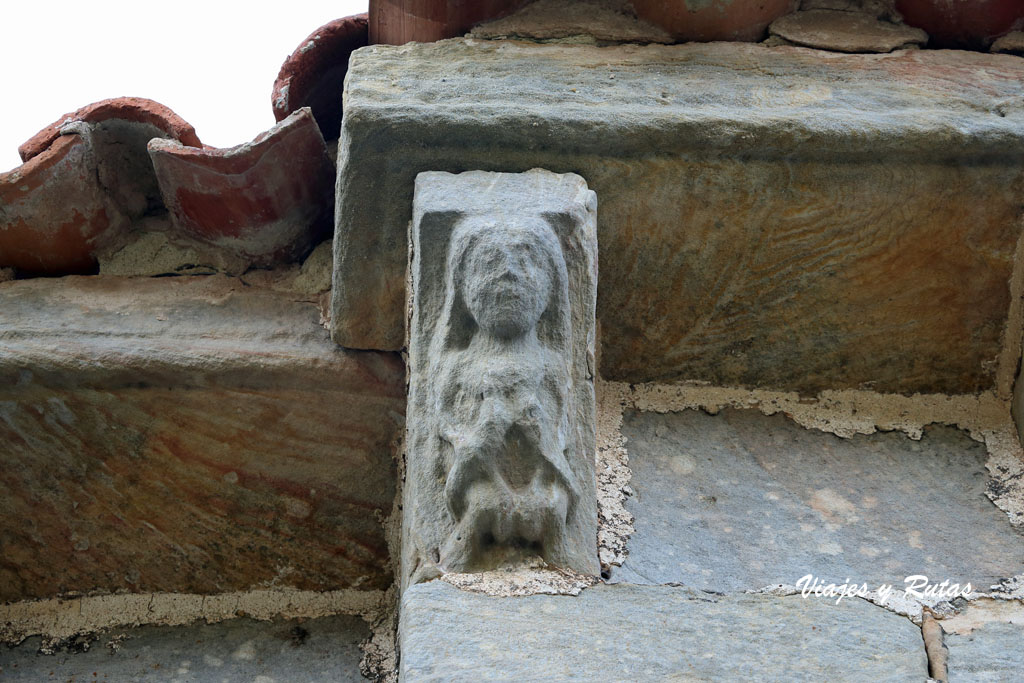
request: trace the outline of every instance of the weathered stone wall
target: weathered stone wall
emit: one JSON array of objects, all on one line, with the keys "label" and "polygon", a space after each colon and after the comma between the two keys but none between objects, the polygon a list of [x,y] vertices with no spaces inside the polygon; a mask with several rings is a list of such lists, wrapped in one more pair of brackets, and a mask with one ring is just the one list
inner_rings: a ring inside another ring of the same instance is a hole
[{"label": "weathered stone wall", "polygon": [[338,199],[333,338],[345,347],[395,349],[404,344],[405,227],[410,217],[413,179],[420,170],[527,170],[533,167],[581,174],[599,196],[601,371],[605,378],[636,382],[686,379],[815,393],[824,388],[867,388],[882,392],[972,393],[996,386],[1009,311],[1024,180],[1018,154],[1024,142],[1021,59],[968,53],[908,51],[884,55],[834,55],[799,49],[727,44],[598,48],[457,40],[399,48],[376,46],[355,52],[347,84]]},{"label": "weathered stone wall", "polygon": [[0,286],[0,522],[0,602],[95,591],[216,593],[270,586],[323,590],[345,588],[384,589],[392,582],[382,520],[390,512],[396,487],[392,445],[404,425],[404,366],[396,354],[342,352],[331,344],[319,322],[319,308],[296,294],[249,287],[233,278],[126,279],[96,277],[6,282]]}]

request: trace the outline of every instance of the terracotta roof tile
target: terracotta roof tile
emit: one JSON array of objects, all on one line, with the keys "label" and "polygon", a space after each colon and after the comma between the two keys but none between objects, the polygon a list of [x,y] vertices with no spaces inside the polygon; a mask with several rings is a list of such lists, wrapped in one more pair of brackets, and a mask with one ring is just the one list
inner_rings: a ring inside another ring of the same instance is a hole
[{"label": "terracotta roof tile", "polygon": [[187,147],[173,140],[153,139],[148,146],[163,197],[175,229],[187,236],[239,254],[256,266],[267,266],[297,260],[328,235],[333,217],[334,169],[321,133],[309,108],[302,108],[249,143],[226,149],[203,149]]},{"label": "terracotta roof tile", "polygon": [[273,87],[272,102],[275,119],[280,121],[297,109],[304,106],[310,107],[326,140],[333,140],[339,137],[342,114],[342,91],[350,53],[368,44],[367,15],[361,14],[329,22],[309,35],[283,63]]}]

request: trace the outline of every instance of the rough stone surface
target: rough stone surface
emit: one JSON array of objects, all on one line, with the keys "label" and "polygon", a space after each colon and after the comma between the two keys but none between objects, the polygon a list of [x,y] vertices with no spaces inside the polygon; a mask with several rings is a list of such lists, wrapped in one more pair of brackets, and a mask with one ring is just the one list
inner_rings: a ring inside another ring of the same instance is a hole
[{"label": "rough stone surface", "polygon": [[397,354],[343,352],[329,342],[316,305],[292,294],[268,291],[225,277],[125,279],[96,276],[0,283],[0,484],[0,602],[92,591],[213,593],[265,586],[289,586],[312,590],[350,588],[384,589],[392,582],[382,518],[390,512],[395,492],[392,444],[404,426],[404,367]]},{"label": "rough stone surface", "polygon": [[810,47],[850,53],[883,53],[914,46],[921,46],[927,42],[928,36],[922,30],[879,20],[867,14],[854,12],[830,10],[807,10],[783,16],[772,23],[769,30],[772,35],[778,36],[794,44]]},{"label": "rough stone surface", "polygon": [[575,597],[541,595],[517,598],[497,598],[466,592],[436,581],[411,587],[403,596],[400,630],[402,675],[406,681],[649,680],[907,681],[924,679],[928,672],[920,630],[907,620],[861,600],[848,600],[838,605],[812,598],[753,595],[716,596],[681,587],[596,586]]},{"label": "rough stone surface", "polygon": [[613,572],[612,579],[632,583],[682,582],[703,589],[725,591],[794,583],[809,572],[827,582],[842,583],[848,578],[873,590],[885,582],[903,590],[905,576],[925,574],[936,583],[946,579],[984,591],[997,580],[1024,572],[1024,537],[985,496],[988,483],[986,447],[950,427],[928,427],[919,442],[895,432],[840,438],[798,426],[782,415],[767,417],[755,411],[725,410],[714,417],[698,411],[664,414],[628,412],[624,418],[623,433],[627,440],[633,494],[626,505],[636,518],[625,564]]},{"label": "rough stone surface", "polygon": [[881,55],[845,55],[737,44],[662,46],[574,47],[454,40],[426,45],[372,46],[353,53],[346,94],[346,117],[340,147],[332,337],[352,348],[400,349],[404,344],[406,238],[416,173],[427,170],[526,170],[537,167],[581,174],[599,197],[600,290],[597,313],[602,329],[601,375],[627,381],[688,379],[812,392],[825,388],[869,388],[881,392],[971,393],[993,385],[1007,317],[1024,179],[1017,152],[1024,141],[1024,63],[1016,57],[920,50]]},{"label": "rough stone surface", "polygon": [[96,252],[100,274],[124,277],[142,277],[164,275],[195,275],[221,273],[230,274],[242,274],[248,269],[250,259],[233,251],[219,248],[181,233],[175,229],[167,214],[146,218],[133,225],[133,229],[122,239]]},{"label": "rough stone surface", "polygon": [[537,0],[510,16],[481,24],[469,32],[473,38],[514,38],[534,40],[556,40],[584,36],[603,42],[673,43],[672,36],[665,30],[637,19],[630,3],[626,0]]},{"label": "rough stone surface", "polygon": [[1001,37],[994,42],[990,48],[992,52],[999,53],[1008,53],[1020,55],[1024,55],[1024,31],[1013,31]]},{"label": "rough stone surface", "polygon": [[176,229],[184,234],[245,258],[250,265],[264,267],[302,259],[329,230],[332,208],[334,166],[329,157],[323,138],[309,109],[303,107],[249,143],[227,149],[195,149],[167,140],[157,139],[150,143],[149,150],[164,200]]},{"label": "rough stone surface", "polygon": [[279,122],[301,107],[310,107],[325,140],[334,140],[338,138],[343,112],[343,102],[339,94],[342,90],[351,52],[368,44],[367,13],[333,20],[319,28],[307,37],[283,63],[273,87],[272,102],[275,117]]},{"label": "rough stone surface", "polygon": [[[98,634],[57,644],[46,643],[34,637],[13,648],[0,646],[0,677],[6,682],[34,682],[43,680],[120,681],[173,681],[261,683],[316,681],[366,681],[360,674],[359,665],[362,654],[359,645],[369,634],[366,623],[358,617],[338,616],[309,620],[300,619],[267,622],[239,619],[218,624],[171,627],[152,626]],[[40,649],[53,650],[53,654],[41,654]]]},{"label": "rough stone surface", "polygon": [[947,664],[950,681],[1017,681],[1024,670],[1024,650],[1021,646],[1024,641],[1024,623],[1005,623],[991,622],[983,625],[964,635],[946,634],[943,642],[948,650]]},{"label": "rough stone surface", "polygon": [[412,230],[412,296],[411,303],[409,415],[403,514],[402,581],[414,583],[448,572],[474,572],[512,565],[537,555],[552,565],[594,575],[598,573],[595,477],[594,312],[597,274],[596,199],[581,177],[536,170],[525,173],[423,173],[417,178]]}]

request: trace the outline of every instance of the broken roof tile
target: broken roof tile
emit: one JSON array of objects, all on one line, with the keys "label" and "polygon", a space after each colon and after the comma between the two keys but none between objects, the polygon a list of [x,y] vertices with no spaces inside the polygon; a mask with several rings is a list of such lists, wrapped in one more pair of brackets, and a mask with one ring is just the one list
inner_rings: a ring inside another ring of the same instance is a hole
[{"label": "broken roof tile", "polygon": [[68,127],[45,150],[14,170],[0,174],[0,267],[16,269],[22,273],[44,275],[91,272],[97,265],[93,254],[110,232],[120,232],[128,222],[110,199],[99,181],[96,156],[88,125],[78,123]]},{"label": "broken roof tile", "polygon": [[275,119],[279,122],[300,107],[310,107],[325,139],[333,140],[339,137],[342,114],[342,91],[350,53],[368,44],[367,13],[333,20],[319,28],[305,39],[283,63],[273,87],[272,102]]},{"label": "broken roof tile", "polygon": [[149,144],[149,152],[159,181],[161,194],[175,228],[183,234],[245,257],[251,266],[264,267],[299,259],[328,234],[333,218],[334,169],[318,126],[308,107],[303,107],[249,143],[225,149],[193,148],[172,140],[154,139]]},{"label": "broken roof tile", "polygon": [[120,97],[95,102],[63,116],[53,123],[43,129],[19,147],[19,153],[23,161],[28,161],[49,147],[60,134],[61,128],[69,122],[82,121],[95,124],[112,119],[153,125],[168,136],[181,141],[185,145],[201,147],[202,145],[193,127],[167,107],[150,99],[135,97]]}]

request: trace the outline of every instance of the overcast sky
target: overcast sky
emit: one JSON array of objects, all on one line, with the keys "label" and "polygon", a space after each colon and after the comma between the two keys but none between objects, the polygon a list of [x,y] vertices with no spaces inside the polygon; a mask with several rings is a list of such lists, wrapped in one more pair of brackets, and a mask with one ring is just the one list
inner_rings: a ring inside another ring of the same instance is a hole
[{"label": "overcast sky", "polygon": [[247,141],[274,124],[270,100],[272,86],[283,60],[315,29],[333,19],[365,12],[369,0],[303,0],[281,3],[253,3],[182,0],[173,3],[80,1],[2,0],[0,7],[0,62],[3,66],[3,87],[0,99],[0,173],[20,165],[16,147],[62,115],[94,101],[121,96],[147,97],[166,105],[194,126],[202,142],[223,148]]}]

